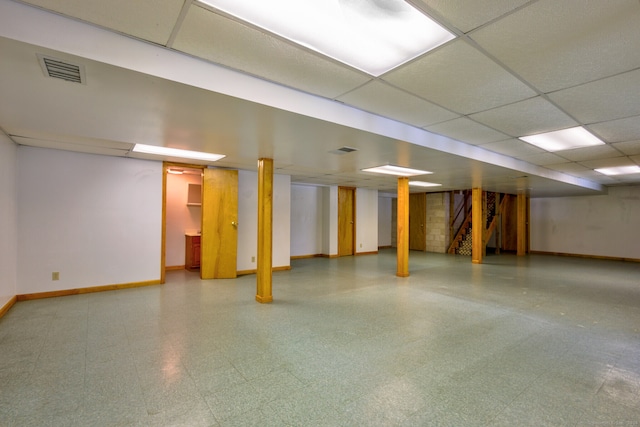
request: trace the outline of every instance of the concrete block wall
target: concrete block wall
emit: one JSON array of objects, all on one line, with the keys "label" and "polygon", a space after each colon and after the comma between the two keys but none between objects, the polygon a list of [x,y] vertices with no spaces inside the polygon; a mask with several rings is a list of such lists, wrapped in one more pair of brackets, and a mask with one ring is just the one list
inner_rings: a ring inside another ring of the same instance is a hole
[{"label": "concrete block wall", "polygon": [[426,252],[446,253],[449,243],[449,193],[428,193],[426,197],[427,198],[426,221]]}]

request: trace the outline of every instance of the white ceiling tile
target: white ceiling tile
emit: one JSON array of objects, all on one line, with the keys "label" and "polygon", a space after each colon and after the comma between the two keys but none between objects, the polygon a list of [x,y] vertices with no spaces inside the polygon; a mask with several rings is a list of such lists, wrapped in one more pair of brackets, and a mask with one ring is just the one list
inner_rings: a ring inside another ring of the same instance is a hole
[{"label": "white ceiling tile", "polygon": [[191,6],[173,45],[175,49],[288,86],[329,98],[333,98],[363,84],[371,78],[364,74],[316,55],[277,38],[197,6]]},{"label": "white ceiling tile", "polygon": [[588,124],[620,119],[640,115],[640,105],[637,101],[640,97],[640,69],[549,94],[549,98],[570,114],[583,123]]},{"label": "white ceiling tile", "polygon": [[306,167],[295,165],[289,165],[277,168],[278,171],[282,171],[282,173],[288,174],[312,176],[319,176],[324,175],[330,172],[325,169]]},{"label": "white ceiling tile", "polygon": [[122,150],[127,151],[133,148],[134,144],[124,142],[76,136],[74,135],[63,135],[31,130],[27,131],[18,128],[16,131],[9,133],[10,137],[15,141],[19,141],[24,145],[31,145],[29,141],[45,141],[51,143],[59,143],[64,144],[90,146],[98,148],[104,148],[116,150]]},{"label": "white ceiling tile", "polygon": [[592,170],[580,164],[573,162],[564,163],[551,165],[546,165],[547,168],[574,175],[579,176],[582,174],[591,174]]},{"label": "white ceiling tile", "polygon": [[579,124],[551,103],[541,97],[536,97],[530,99],[474,114],[469,117],[484,124],[511,136],[516,137],[524,136],[576,126]]},{"label": "white ceiling tile", "polygon": [[361,109],[420,127],[449,120],[458,117],[458,115],[433,104],[429,102],[379,81],[372,81],[357,89],[337,98],[338,100]]},{"label": "white ceiling tile", "polygon": [[625,185],[640,183],[640,173],[635,173],[637,174],[620,175],[613,177],[622,184]]},{"label": "white ceiling tile", "polygon": [[471,114],[535,96],[534,91],[461,39],[448,44],[419,59],[391,72],[383,77],[385,81],[444,107],[462,114]]},{"label": "white ceiling tile", "polygon": [[620,154],[616,149],[609,145],[598,145],[596,146],[584,147],[560,151],[556,151],[555,154],[572,161],[578,162],[590,160],[604,159],[619,156]]},{"label": "white ceiling tile", "polygon": [[510,140],[489,143],[482,145],[479,147],[515,158],[520,158],[537,154],[544,153],[544,150],[532,145],[517,139],[508,139]]},{"label": "white ceiling tile", "polygon": [[467,0],[418,0],[418,1],[447,19],[452,24],[457,28],[464,32],[468,32],[478,27],[515,9],[528,2],[530,0],[487,0],[471,2]]},{"label": "white ceiling tile", "polygon": [[541,153],[533,155],[521,157],[521,160],[534,164],[542,166],[562,163],[566,161],[565,159],[552,153]]},{"label": "white ceiling tile", "polygon": [[428,131],[467,143],[476,145],[508,139],[508,136],[464,117],[461,117],[456,119],[430,126],[425,128]]},{"label": "white ceiling tile", "polygon": [[612,144],[612,146],[624,154],[629,155],[640,155],[640,139],[635,141],[630,141]]},{"label": "white ceiling tile", "polygon": [[87,0],[29,0],[25,2],[53,11],[127,34],[162,45],[166,45],[184,4],[184,0],[111,0],[107,1]]},{"label": "white ceiling tile", "polygon": [[226,161],[223,159],[215,163],[216,167],[233,168],[247,170],[257,170],[257,161],[252,160],[250,161]]},{"label": "white ceiling tile", "polygon": [[32,138],[14,137],[11,138],[17,143],[21,145],[62,150],[94,154],[117,156],[124,156],[128,154],[128,149],[111,148],[104,146],[99,146],[84,144],[77,144],[65,142],[46,140]]},{"label": "white ceiling tile", "polygon": [[579,162],[584,166],[591,169],[624,166],[629,166],[634,164],[630,158],[626,156],[619,156],[621,157],[616,157],[605,159],[590,160]]},{"label": "white ceiling tile", "polygon": [[640,49],[629,48],[640,38],[640,8],[637,0],[540,0],[472,34],[472,38],[491,54],[545,93],[591,81],[640,67]]},{"label": "white ceiling tile", "polygon": [[605,185],[609,185],[616,184],[618,181],[612,177],[606,175],[600,174],[594,171],[594,172],[590,174],[580,175],[580,177],[582,177],[591,181],[601,184]]},{"label": "white ceiling tile", "polygon": [[608,142],[620,142],[640,139],[640,116],[635,116],[622,119],[593,124],[588,126],[588,127],[605,141]]},{"label": "white ceiling tile", "polygon": [[[94,37],[115,42],[92,53],[94,59],[82,58],[91,78],[88,85],[77,85],[45,79],[35,59],[36,47],[10,38],[0,37],[0,94],[0,125],[6,130],[24,129],[52,134],[117,142],[142,140],[154,144],[225,153],[227,157],[216,166],[256,170],[256,157],[273,156],[276,167],[285,168],[295,165],[297,177],[322,180],[329,185],[346,182],[368,186],[378,182],[393,192],[397,183],[392,177],[388,185],[382,180],[364,180],[356,173],[351,177],[331,176],[332,171],[349,175],[367,163],[379,164],[391,162],[438,171],[428,180],[445,184],[442,188],[468,188],[485,183],[510,193],[518,189],[513,176],[528,175],[532,194],[549,194],[562,195],[598,192],[595,187],[590,189],[570,184],[559,174],[529,165],[527,171],[517,172],[521,163],[485,150],[467,150],[472,159],[449,154],[443,138],[426,135],[416,127],[397,124],[389,130],[368,125],[367,119],[379,123],[374,115],[356,114],[358,120],[347,116],[325,120],[320,117],[336,117],[336,113],[353,111],[314,96],[298,94],[295,102],[273,103],[291,108],[273,108],[250,99],[256,99],[236,87],[245,81],[241,74],[222,70],[203,61],[147,43],[143,43],[59,16],[32,9],[17,2],[0,0],[0,10],[4,11],[16,6],[23,13],[26,9],[57,24],[62,37],[85,42],[77,49],[72,42],[45,44],[52,50],[62,47],[69,54],[83,55],[82,50]],[[473,143],[487,143],[511,139],[506,135],[467,118],[448,120],[434,129],[447,130],[449,135]],[[254,64],[254,73],[260,73],[259,65],[272,74],[280,71],[279,57],[257,52],[261,57]],[[277,85],[246,79],[276,98],[289,96],[292,92]],[[309,76],[319,87],[334,85],[332,74],[330,70]],[[337,156],[327,153],[343,145],[354,146],[362,150],[351,155]],[[207,43],[214,51],[228,39],[208,39],[198,46],[204,50]],[[29,37],[37,41],[50,36],[48,32],[38,35],[36,30],[30,28]],[[237,36],[222,34],[230,40],[243,39],[247,28],[241,25]],[[224,78],[213,86],[205,76],[207,72]],[[547,161],[552,154],[542,153],[540,157],[528,156],[539,162]],[[449,82],[452,98],[458,96],[456,83]],[[312,109],[313,105],[331,114],[316,114]],[[463,91],[469,87],[466,81],[458,81],[458,85]],[[224,92],[238,97],[223,95],[215,90],[225,85]],[[318,178],[312,171],[316,169],[327,174]],[[290,63],[284,63],[282,72],[286,74]],[[474,60],[464,64],[474,70]],[[6,55],[13,45],[18,52]],[[288,84],[288,75],[282,75],[283,84]],[[7,22],[6,15],[1,13],[0,22]],[[295,73],[308,69],[297,65]],[[471,95],[485,97],[482,90]],[[438,149],[430,149],[431,142],[437,143]],[[2,25],[0,31],[4,35],[8,26]],[[491,165],[499,157],[501,166]],[[295,56],[284,60],[296,62]],[[496,86],[491,78],[488,86]],[[474,85],[484,84],[481,78]],[[490,91],[486,97],[493,99]]]}]

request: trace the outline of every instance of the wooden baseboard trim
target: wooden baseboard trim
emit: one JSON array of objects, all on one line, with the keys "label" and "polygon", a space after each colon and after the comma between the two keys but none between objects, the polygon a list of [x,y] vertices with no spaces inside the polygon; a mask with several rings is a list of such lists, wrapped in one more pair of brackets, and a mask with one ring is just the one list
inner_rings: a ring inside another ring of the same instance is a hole
[{"label": "wooden baseboard trim", "polygon": [[[258,273],[257,272],[256,268],[251,270],[245,270],[237,271],[237,276],[241,276],[254,274]],[[281,266],[279,267],[274,267],[272,268],[272,272],[283,271],[291,270],[291,266]]]},{"label": "wooden baseboard trim", "polygon": [[292,260],[296,259],[300,259],[319,258],[338,258],[338,255],[317,254],[316,254],[312,254],[314,255],[296,255],[291,257]]},{"label": "wooden baseboard trim", "polygon": [[358,256],[363,255],[377,255],[378,253],[377,249],[376,251],[360,252],[358,252],[354,255]]},{"label": "wooden baseboard trim", "polygon": [[10,298],[10,300],[1,307],[0,308],[0,318],[2,318],[11,308],[17,301],[17,296],[14,296]]},{"label": "wooden baseboard trim", "polygon": [[177,266],[167,266],[165,267],[165,271],[172,271],[183,270],[185,269],[185,265],[181,265]]},{"label": "wooden baseboard trim", "polygon": [[384,246],[380,246],[378,247],[379,251],[381,249],[389,249],[394,247],[391,245],[386,245]]},{"label": "wooden baseboard trim", "polygon": [[24,294],[17,295],[17,301],[24,301],[38,299],[48,298],[81,294],[99,292],[132,288],[146,286],[157,285],[161,283],[160,280],[153,280],[149,281],[135,282],[130,283],[107,285],[92,287],[63,290],[55,291]]},{"label": "wooden baseboard trim", "polygon": [[537,251],[530,251],[529,254],[548,255],[568,257],[573,257],[591,259],[609,260],[616,261],[633,262],[640,263],[640,259],[632,258],[617,257],[605,256],[592,255],[576,254],[555,252]]},{"label": "wooden baseboard trim", "polygon": [[308,255],[303,255],[291,256],[290,258],[291,260],[306,259],[322,257],[326,257],[326,255],[320,254],[312,254]]}]

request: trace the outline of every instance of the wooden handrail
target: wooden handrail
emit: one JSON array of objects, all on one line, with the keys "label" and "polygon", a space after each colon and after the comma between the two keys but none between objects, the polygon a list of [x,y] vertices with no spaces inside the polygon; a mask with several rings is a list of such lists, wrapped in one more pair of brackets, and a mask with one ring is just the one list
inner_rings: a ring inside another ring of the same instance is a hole
[{"label": "wooden handrail", "polygon": [[497,221],[498,215],[503,215],[506,203],[506,197],[504,196],[500,202],[499,206],[496,206],[495,211],[493,218],[491,222],[485,231],[483,243],[486,245],[495,229],[497,225]]},{"label": "wooden handrail", "polygon": [[[471,206],[468,202],[470,197],[470,193],[468,190],[464,190],[464,196],[463,203],[461,203],[457,210],[457,211],[454,216],[450,219],[450,226],[453,226],[458,219],[461,213],[468,209],[470,210]],[[466,211],[465,214],[465,218],[467,214],[467,212]]]},{"label": "wooden handrail", "polygon": [[[449,228],[450,232],[450,244],[447,253],[452,253],[452,250],[455,250],[454,245],[456,245],[466,227],[468,227],[471,221],[472,207],[470,198],[472,193],[468,190],[464,190],[463,195],[464,196],[463,201],[458,208],[457,211],[450,220]],[[453,233],[453,227],[460,217],[462,213],[464,215],[463,219],[458,228]]]}]

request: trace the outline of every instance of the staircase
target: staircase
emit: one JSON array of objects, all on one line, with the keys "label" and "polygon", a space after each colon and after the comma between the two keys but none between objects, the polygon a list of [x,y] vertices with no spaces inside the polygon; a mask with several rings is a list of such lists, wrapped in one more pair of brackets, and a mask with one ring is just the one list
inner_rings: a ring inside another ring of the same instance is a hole
[{"label": "staircase", "polygon": [[[472,256],[472,208],[469,206],[467,214],[464,221],[460,227],[448,250],[448,254],[455,254]],[[492,192],[487,192],[486,200],[487,206],[484,240],[485,244],[491,236],[497,224],[496,219],[496,214],[503,206],[504,198],[499,207],[495,204],[497,200],[496,193]]]}]

